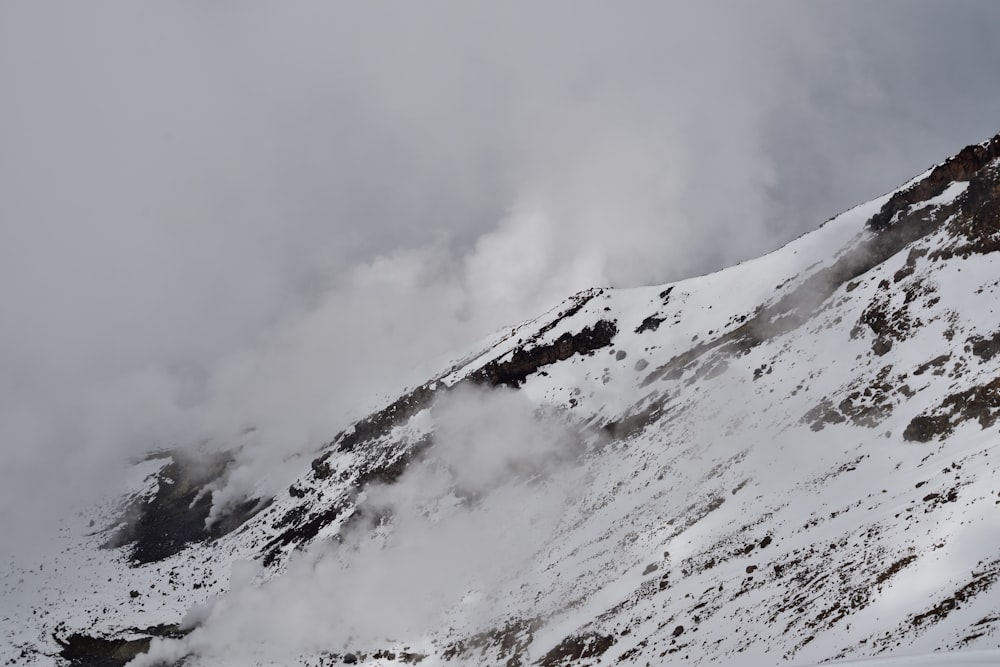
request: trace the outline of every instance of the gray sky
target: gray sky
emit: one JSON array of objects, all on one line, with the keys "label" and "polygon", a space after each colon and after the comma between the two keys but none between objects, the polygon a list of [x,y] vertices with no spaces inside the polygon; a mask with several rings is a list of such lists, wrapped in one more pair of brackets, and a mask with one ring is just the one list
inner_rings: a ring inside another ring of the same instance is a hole
[{"label": "gray sky", "polygon": [[253,445],[265,464],[322,441],[373,398],[390,393],[414,364],[453,351],[497,327],[534,316],[565,295],[587,286],[659,283],[711,270],[772,250],[856,203],[879,195],[961,148],[997,133],[1000,6],[992,2],[768,3],[476,3],[184,2],[180,3],[9,1],[0,4],[0,438],[4,461],[0,522],[13,521],[19,497],[44,479],[76,499],[103,480],[112,462],[155,445],[208,437],[224,440],[251,423],[261,428]]}]

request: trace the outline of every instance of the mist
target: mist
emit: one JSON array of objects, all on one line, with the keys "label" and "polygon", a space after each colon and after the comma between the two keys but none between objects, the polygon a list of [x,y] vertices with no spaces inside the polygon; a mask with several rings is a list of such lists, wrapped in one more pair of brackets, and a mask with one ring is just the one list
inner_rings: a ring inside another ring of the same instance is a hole
[{"label": "mist", "polygon": [[148,654],[135,659],[133,667],[173,662],[189,655],[194,664],[241,664],[261,660],[282,663],[297,655],[408,650],[419,653],[412,639],[429,636],[444,627],[487,627],[503,618],[503,605],[497,601],[504,588],[531,580],[532,558],[555,532],[587,473],[578,465],[589,450],[588,439],[563,411],[534,404],[514,390],[463,386],[445,394],[420,420],[433,435],[433,445],[392,485],[367,485],[336,540],[322,541],[295,555],[279,577],[269,578],[258,563],[235,563],[228,593],[190,611],[184,623],[192,632],[180,640],[155,640]]},{"label": "mist", "polygon": [[890,3],[862,11],[832,3],[636,3],[610,9],[587,3],[481,8],[439,2],[413,7],[350,7],[319,2],[165,4],[8,2],[0,10],[0,184],[0,436],[5,461],[0,476],[0,525],[23,538],[3,545],[20,556],[41,548],[57,517],[110,491],[130,458],[162,446],[239,447],[238,464],[218,496],[221,504],[261,485],[270,490],[337,431],[493,331],[533,317],[582,287],[660,283],[719,268],[772,249],[841,210],[886,191],[961,147],[994,133],[997,93],[987,86],[997,61],[996,10],[990,3],[965,3],[961,12],[918,3]]}]

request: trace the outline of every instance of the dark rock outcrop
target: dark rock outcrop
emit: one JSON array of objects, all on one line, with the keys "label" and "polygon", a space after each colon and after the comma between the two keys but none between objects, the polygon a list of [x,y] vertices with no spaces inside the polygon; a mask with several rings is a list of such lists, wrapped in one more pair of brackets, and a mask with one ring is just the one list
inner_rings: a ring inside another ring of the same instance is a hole
[{"label": "dark rock outcrop", "polygon": [[158,489],[151,498],[137,499],[127,507],[116,523],[122,524],[103,545],[106,549],[130,546],[129,559],[134,566],[160,561],[179,552],[189,544],[218,538],[233,531],[266,506],[268,501],[254,498],[235,505],[210,526],[206,524],[212,505],[212,496],[205,488],[222,478],[231,462],[226,456],[198,460],[179,451],[169,452],[173,460],[158,472]]},{"label": "dark rock outcrop", "polygon": [[469,377],[475,382],[488,384],[493,386],[504,385],[516,388],[530,375],[543,367],[569,358],[576,354],[586,354],[610,345],[618,331],[615,321],[600,320],[592,326],[587,326],[577,334],[563,333],[554,343],[528,348],[520,348],[514,352],[509,360],[491,362]]}]

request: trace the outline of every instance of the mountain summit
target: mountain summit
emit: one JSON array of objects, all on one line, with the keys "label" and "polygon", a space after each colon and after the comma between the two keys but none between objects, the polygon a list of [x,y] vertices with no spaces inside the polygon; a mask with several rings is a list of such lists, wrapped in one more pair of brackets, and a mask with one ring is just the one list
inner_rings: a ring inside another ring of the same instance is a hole
[{"label": "mountain summit", "polygon": [[997,647],[1000,613],[994,587],[1000,577],[1000,204],[1000,136],[962,151],[885,196],[851,209],[767,256],[715,273],[657,287],[587,290],[533,321],[511,328],[336,436],[301,465],[301,474],[282,494],[221,503],[217,493],[233,472],[238,451],[198,459],[194,453],[158,452],[137,464],[122,501],[84,513],[81,524],[64,527],[64,549],[33,568],[2,578],[4,664],[139,665],[585,665],[802,664],[879,655]]}]

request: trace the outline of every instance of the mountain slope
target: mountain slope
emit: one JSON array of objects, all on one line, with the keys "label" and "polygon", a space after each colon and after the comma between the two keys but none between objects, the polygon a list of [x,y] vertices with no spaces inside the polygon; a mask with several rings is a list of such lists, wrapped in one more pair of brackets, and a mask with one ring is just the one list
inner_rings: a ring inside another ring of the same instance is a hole
[{"label": "mountain slope", "polygon": [[[486,343],[480,353],[456,363],[327,443],[279,498],[248,498],[209,521],[210,495],[233,469],[228,458],[190,465],[178,453],[160,453],[136,466],[129,506],[96,508],[84,518],[114,530],[67,528],[64,550],[31,572],[13,572],[1,581],[10,664],[117,664],[148,648],[168,664],[188,657],[188,664],[372,664],[593,665],[814,662],[881,654],[996,647],[1000,610],[994,586],[1000,574],[1000,452],[995,425],[1000,411],[1000,142],[1000,136],[964,151],[888,195],[851,210],[770,255],[717,273],[654,288],[590,290]],[[183,619],[189,608],[229,590],[222,600]]]}]

